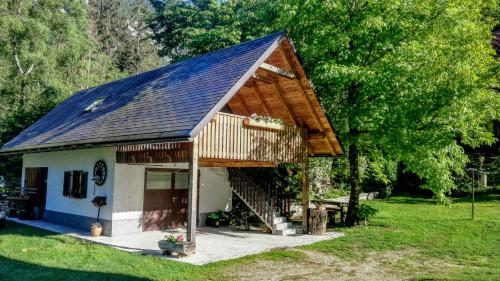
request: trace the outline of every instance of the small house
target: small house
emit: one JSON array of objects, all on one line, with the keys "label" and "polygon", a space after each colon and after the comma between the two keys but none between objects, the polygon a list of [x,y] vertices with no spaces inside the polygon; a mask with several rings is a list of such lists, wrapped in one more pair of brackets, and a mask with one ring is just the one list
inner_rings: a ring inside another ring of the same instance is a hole
[{"label": "small house", "polygon": [[[274,167],[280,163],[299,163],[307,170],[308,157],[342,155],[342,148],[302,68],[291,41],[281,32],[175,63],[150,71],[75,93],[2,147],[1,154],[23,154],[22,188],[36,188],[43,191],[43,198],[37,201],[43,219],[49,222],[87,230],[96,219],[97,209],[90,201],[97,196],[106,197],[106,205],[102,208],[100,216],[105,235],[115,236],[174,227],[187,227],[187,241],[195,242],[196,226],[202,224],[208,213],[220,210],[231,210],[231,196],[238,196],[276,234],[286,235],[295,232],[281,215],[279,200],[271,193],[258,192],[250,180],[237,172],[239,168]],[[303,173],[303,206],[308,206],[308,192],[307,173]]]}]

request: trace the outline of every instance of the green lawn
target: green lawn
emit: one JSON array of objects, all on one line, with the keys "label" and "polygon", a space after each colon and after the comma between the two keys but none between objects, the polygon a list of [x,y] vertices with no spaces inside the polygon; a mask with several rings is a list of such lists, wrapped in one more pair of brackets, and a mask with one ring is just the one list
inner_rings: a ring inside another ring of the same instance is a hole
[{"label": "green lawn", "polygon": [[[450,207],[437,205],[427,199],[404,197],[369,202],[380,211],[369,226],[351,229],[338,229],[346,233],[345,237],[321,242],[296,249],[283,249],[230,261],[220,262],[204,266],[194,266],[153,257],[127,253],[107,247],[84,242],[68,237],[9,223],[6,229],[0,231],[0,280],[191,280],[266,279],[274,274],[284,280],[307,278],[307,269],[323,272],[327,276],[350,276],[362,280],[364,276],[373,276],[381,280],[383,274],[417,280],[500,280],[500,194],[485,194],[478,196],[475,221],[470,221],[470,204],[467,199],[458,200]],[[318,257],[327,261],[323,263],[317,261]],[[364,267],[362,272],[356,272],[358,267]],[[277,266],[288,270],[277,271]]]}]

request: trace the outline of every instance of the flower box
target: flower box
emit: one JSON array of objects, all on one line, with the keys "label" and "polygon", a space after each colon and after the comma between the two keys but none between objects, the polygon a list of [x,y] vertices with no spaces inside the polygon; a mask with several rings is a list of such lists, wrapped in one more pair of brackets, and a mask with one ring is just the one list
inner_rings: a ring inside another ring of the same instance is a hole
[{"label": "flower box", "polygon": [[284,128],[284,126],[283,125],[278,123],[268,122],[260,120],[256,120],[252,118],[246,118],[243,120],[243,124],[246,126],[251,127],[255,127],[268,129],[275,130],[283,130]]},{"label": "flower box", "polygon": [[175,253],[183,255],[190,255],[195,253],[195,248],[194,243],[186,242],[171,242],[167,240],[160,240],[158,243],[159,248],[166,254],[170,255]]}]

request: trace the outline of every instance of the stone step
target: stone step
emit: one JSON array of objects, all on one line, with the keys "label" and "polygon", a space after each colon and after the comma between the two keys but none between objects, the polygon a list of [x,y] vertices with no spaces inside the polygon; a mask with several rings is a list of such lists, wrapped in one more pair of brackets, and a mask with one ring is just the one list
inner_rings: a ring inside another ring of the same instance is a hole
[{"label": "stone step", "polygon": [[292,223],[288,222],[284,222],[280,223],[274,224],[274,229],[277,230],[283,230],[292,228]]},{"label": "stone step", "polygon": [[295,228],[290,228],[282,230],[277,230],[275,231],[275,235],[284,236],[296,234],[296,232],[297,232]]}]

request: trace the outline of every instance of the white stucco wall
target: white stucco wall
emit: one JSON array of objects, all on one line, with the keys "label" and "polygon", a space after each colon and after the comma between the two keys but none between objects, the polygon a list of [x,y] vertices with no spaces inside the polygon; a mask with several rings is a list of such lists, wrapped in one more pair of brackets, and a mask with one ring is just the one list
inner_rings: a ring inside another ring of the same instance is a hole
[{"label": "white stucco wall", "polygon": [[[188,169],[188,163],[143,165],[129,164],[121,164],[115,163],[116,156],[114,147],[106,148],[85,149],[26,154],[23,157],[23,168],[22,183],[24,183],[24,167],[48,167],[47,192],[46,209],[57,212],[95,218],[98,210],[92,205],[91,200],[96,196],[107,196],[107,206],[101,210],[101,219],[111,221],[112,227],[108,228],[107,235],[118,236],[142,231],[142,221],[145,173],[146,167],[159,168]],[[206,213],[221,210],[230,210],[232,193],[228,180],[227,168],[200,168],[200,181],[199,208],[200,220],[204,220]],[[79,199],[64,197],[63,193],[64,171],[81,170],[89,172],[87,198]],[[99,160],[106,161],[108,174],[105,184],[101,186],[95,186],[95,194],[92,178],[94,163]]]},{"label": "white stucco wall", "polygon": [[[21,186],[24,186],[24,173],[26,167],[48,167],[47,188],[46,209],[53,211],[95,218],[97,215],[97,209],[90,201],[96,196],[107,196],[107,201],[108,205],[101,209],[100,218],[110,220],[112,214],[113,190],[114,182],[115,152],[114,148],[107,148],[83,149],[39,153],[23,154],[23,169],[22,173]],[[80,199],[65,197],[63,195],[64,171],[81,170],[88,172],[88,179],[87,198]],[[103,186],[95,186],[95,193],[94,190],[94,183],[92,180],[94,163],[99,160],[104,160],[107,166],[107,176],[106,181]]]},{"label": "white stucco wall", "polygon": [[199,213],[202,214],[221,210],[228,211],[232,208],[231,203],[232,193],[228,179],[228,172],[226,168],[200,168],[200,188]]}]

